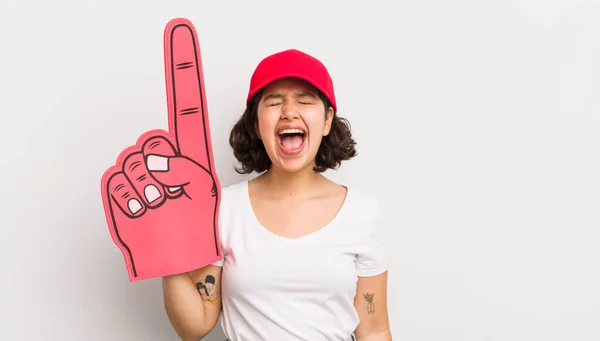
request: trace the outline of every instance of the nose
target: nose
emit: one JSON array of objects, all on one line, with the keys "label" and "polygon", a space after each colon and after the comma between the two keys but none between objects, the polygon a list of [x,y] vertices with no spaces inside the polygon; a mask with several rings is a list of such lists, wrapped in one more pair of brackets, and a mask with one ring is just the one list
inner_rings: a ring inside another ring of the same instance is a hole
[{"label": "nose", "polygon": [[300,115],[299,112],[298,108],[294,104],[287,102],[283,105],[283,106],[280,119],[285,120],[291,120],[298,119]]}]

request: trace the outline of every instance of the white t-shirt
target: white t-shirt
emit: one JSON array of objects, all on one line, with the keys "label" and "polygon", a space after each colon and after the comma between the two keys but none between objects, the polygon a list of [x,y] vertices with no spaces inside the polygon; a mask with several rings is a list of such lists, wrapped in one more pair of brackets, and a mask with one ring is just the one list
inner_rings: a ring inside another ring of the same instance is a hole
[{"label": "white t-shirt", "polygon": [[295,239],[286,238],[275,234],[262,227],[254,214],[249,198],[248,181],[244,181],[222,188],[219,219],[220,236],[223,260],[213,264],[223,266],[221,294],[223,305],[221,317],[221,326],[226,336],[233,341],[285,340],[320,341],[347,341],[360,321],[353,305],[358,276],[372,276],[380,274],[387,270],[386,258],[376,234],[379,218],[379,207],[376,199],[364,193],[349,188],[342,208],[330,223],[314,233]]}]

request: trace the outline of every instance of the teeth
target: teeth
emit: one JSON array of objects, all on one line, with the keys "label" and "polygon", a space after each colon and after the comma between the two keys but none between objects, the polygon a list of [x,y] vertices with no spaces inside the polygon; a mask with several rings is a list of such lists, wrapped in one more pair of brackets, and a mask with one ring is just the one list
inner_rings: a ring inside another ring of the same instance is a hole
[{"label": "teeth", "polygon": [[298,129],[285,129],[279,133],[279,135],[286,134],[292,134],[297,133],[304,134],[304,132],[302,130]]}]

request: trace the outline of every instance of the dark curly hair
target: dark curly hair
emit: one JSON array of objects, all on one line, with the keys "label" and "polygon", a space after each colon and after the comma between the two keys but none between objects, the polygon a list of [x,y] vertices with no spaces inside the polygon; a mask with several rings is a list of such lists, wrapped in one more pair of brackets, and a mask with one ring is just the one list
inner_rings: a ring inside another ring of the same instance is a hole
[{"label": "dark curly hair", "polygon": [[[271,162],[262,142],[258,137],[257,132],[258,124],[257,119],[258,105],[262,95],[262,90],[253,96],[244,112],[232,128],[229,139],[230,146],[232,147],[235,158],[241,163],[241,167],[235,169],[240,174],[248,174],[254,171],[260,173],[270,168]],[[323,137],[316,156],[314,172],[323,172],[329,169],[335,169],[339,167],[342,161],[348,160],[357,155],[355,147],[356,143],[352,137],[350,123],[345,118],[339,117],[336,112],[334,116],[329,134]],[[323,93],[317,90],[319,96],[325,105],[325,108],[330,108],[331,103]]]}]

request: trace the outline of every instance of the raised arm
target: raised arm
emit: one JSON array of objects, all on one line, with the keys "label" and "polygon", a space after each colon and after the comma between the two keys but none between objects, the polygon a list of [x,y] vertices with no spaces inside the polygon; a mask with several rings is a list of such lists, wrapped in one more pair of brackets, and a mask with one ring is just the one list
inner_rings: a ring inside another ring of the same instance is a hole
[{"label": "raised arm", "polygon": [[208,265],[207,267],[188,273],[164,277],[163,282],[164,303],[168,317],[175,331],[183,341],[199,341],[212,331],[218,320],[221,310],[222,304],[220,292],[222,268],[214,265]]},{"label": "raised arm", "polygon": [[[198,168],[202,169],[211,177],[205,177],[199,185],[210,192],[208,196],[202,197],[183,186],[183,194],[179,193],[182,187],[178,186],[172,192],[194,201],[194,208],[204,220],[191,219],[196,224],[195,228],[207,228],[207,245],[197,247],[197,254],[213,255],[218,252],[217,213],[218,179],[214,171],[208,110],[200,53],[200,48],[196,32],[192,24],[187,19],[179,18],[170,21],[165,30],[164,40],[166,85],[169,116],[169,130],[172,134],[179,159],[162,161],[161,165],[168,170],[162,175],[167,175],[178,166],[177,161],[192,163]],[[166,311],[170,321],[179,337],[185,341],[197,341],[206,336],[216,325],[222,306],[220,292],[222,267],[208,265],[192,272],[171,276],[163,277],[163,291]],[[182,170],[182,174],[190,174],[188,170]]]},{"label": "raised arm", "polygon": [[357,292],[355,298],[354,305],[360,318],[360,322],[355,331],[356,341],[391,341],[392,339],[389,324],[387,305],[387,271],[379,275],[371,277],[359,277],[357,285]]}]

